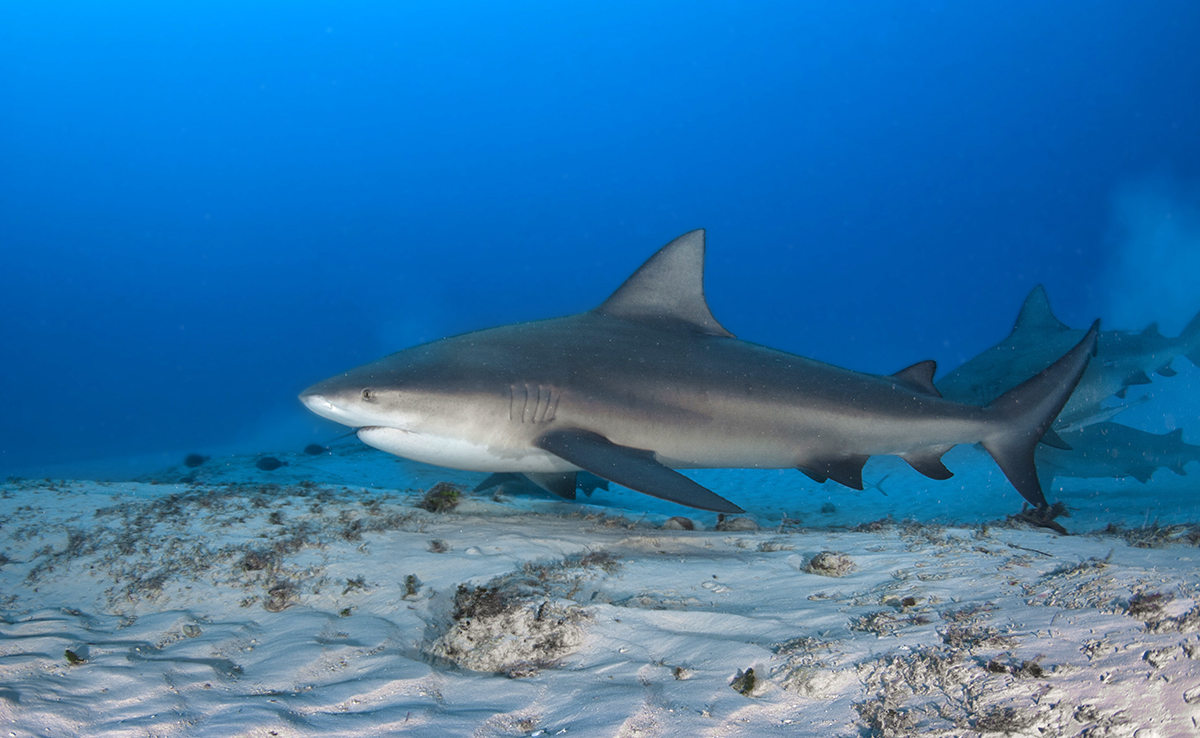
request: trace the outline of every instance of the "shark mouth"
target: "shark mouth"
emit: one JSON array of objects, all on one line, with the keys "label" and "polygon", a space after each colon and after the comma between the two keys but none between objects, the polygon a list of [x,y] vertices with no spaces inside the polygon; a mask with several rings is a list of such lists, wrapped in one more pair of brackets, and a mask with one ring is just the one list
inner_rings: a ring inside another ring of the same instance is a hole
[{"label": "shark mouth", "polygon": [[300,396],[301,401],[313,412],[322,417],[340,423],[353,426],[352,420],[352,416],[322,395],[305,393]]},{"label": "shark mouth", "polygon": [[362,426],[353,431],[356,433],[379,431],[395,431],[407,434],[421,435],[415,431],[391,426]]}]

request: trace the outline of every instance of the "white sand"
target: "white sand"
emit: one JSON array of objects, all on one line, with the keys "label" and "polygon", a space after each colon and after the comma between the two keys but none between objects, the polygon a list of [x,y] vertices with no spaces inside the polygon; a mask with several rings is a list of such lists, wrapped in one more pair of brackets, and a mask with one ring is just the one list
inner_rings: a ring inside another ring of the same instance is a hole
[{"label": "white sand", "polygon": [[[654,502],[648,516],[635,511],[647,498],[615,490],[575,504],[534,497],[469,497],[450,514],[416,510],[417,493],[332,485],[331,480],[393,479],[392,487],[428,487],[439,478],[478,481],[479,476],[429,470],[350,448],[338,458],[291,456],[287,468],[255,474],[251,459],[211,460],[186,484],[9,481],[0,492],[0,735],[93,736],[535,736],[850,736],[871,735],[1186,736],[1200,732],[1200,529],[1181,525],[1125,534],[1059,536],[1045,530],[882,522],[862,531],[835,530],[917,506],[930,518],[953,516],[934,500],[948,490],[910,473],[894,478],[887,492],[841,493],[788,475],[785,498],[769,496],[776,473],[714,472],[704,480],[743,504],[758,499],[762,530],[714,531],[716,517]],[[1070,528],[1102,528],[1105,493],[1076,493]],[[807,570],[821,551],[844,553],[854,569],[838,578]],[[953,466],[965,488],[992,473],[967,450]],[[1014,502],[995,486],[976,493],[1001,518]],[[687,515],[705,530],[663,530],[668,515]],[[1119,523],[1149,515],[1125,503]],[[1196,512],[1175,501],[1177,519]],[[276,480],[278,486],[218,483]],[[838,510],[818,512],[828,497]]]}]

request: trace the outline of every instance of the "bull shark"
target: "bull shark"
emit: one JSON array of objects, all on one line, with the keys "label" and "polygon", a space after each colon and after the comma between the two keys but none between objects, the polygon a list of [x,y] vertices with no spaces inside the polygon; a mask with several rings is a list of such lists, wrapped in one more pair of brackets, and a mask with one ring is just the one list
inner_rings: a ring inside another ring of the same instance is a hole
[{"label": "bull shark", "polygon": [[300,400],[316,414],[354,428],[362,442],[386,452],[431,464],[471,471],[522,474],[549,491],[573,498],[577,473],[583,470],[636,491],[693,508],[736,514],[745,510],[675,470],[687,468],[796,468],[820,483],[829,479],[861,491],[863,465],[873,455],[898,455],[924,476],[943,481],[953,475],[940,459],[956,443],[981,443],[1021,495],[1038,508],[1048,506],[1035,470],[1034,448],[1069,398],[1095,347],[1096,325],[1049,366],[983,408],[943,399],[933,385],[934,361],[923,361],[889,376],[862,374],[738,339],[712,316],[703,291],[705,232],[699,229],[680,236],[659,250],[597,308],[580,314],[481,330],[412,347],[320,382],[301,393]]},{"label": "bull shark", "polygon": [[[1098,335],[1096,357],[1090,363],[1060,417],[1056,431],[1066,432],[1109,419],[1127,406],[1103,407],[1102,403],[1113,395],[1123,399],[1130,386],[1150,383],[1152,372],[1167,378],[1177,373],[1170,365],[1181,354],[1200,367],[1200,317],[1198,313],[1176,338],[1163,337],[1155,324],[1140,332],[1104,331]],[[1031,375],[1047,367],[1084,335],[1084,331],[1068,327],[1053,314],[1044,288],[1038,284],[1025,300],[1012,331],[1005,340],[965,363],[939,380],[936,385],[946,398],[981,405],[992,401]]]},{"label": "bull shark", "polygon": [[1146,484],[1158,468],[1166,468],[1181,476],[1187,476],[1184,467],[1187,463],[1200,460],[1200,447],[1183,442],[1183,429],[1176,429],[1164,434],[1155,434],[1112,422],[1099,422],[1070,433],[1063,433],[1061,438],[1073,447],[1069,451],[1043,446],[1036,452],[1040,481],[1047,486],[1055,477],[1100,478],[1110,477],[1119,478],[1132,477]]}]

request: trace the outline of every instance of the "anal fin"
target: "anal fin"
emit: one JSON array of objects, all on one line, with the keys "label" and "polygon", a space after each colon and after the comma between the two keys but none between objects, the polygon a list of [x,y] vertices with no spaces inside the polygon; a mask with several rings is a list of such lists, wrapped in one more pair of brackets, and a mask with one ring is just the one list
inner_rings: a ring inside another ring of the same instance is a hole
[{"label": "anal fin", "polygon": [[806,476],[818,484],[824,484],[828,479],[828,477],[817,473],[809,469],[801,467],[797,469]]},{"label": "anal fin", "polygon": [[807,462],[798,469],[814,480],[820,480],[831,479],[845,486],[858,490],[863,490],[862,471],[864,466],[869,457],[865,455],[853,455],[844,457],[820,459]]},{"label": "anal fin", "polygon": [[900,455],[914,469],[920,473],[932,479],[943,480],[951,478],[954,474],[942,463],[941,458],[952,446],[946,445],[942,446],[933,446]]},{"label": "anal fin", "polygon": [[652,451],[621,446],[594,432],[576,429],[551,431],[538,439],[534,445],[584,470],[638,492],[693,508],[728,513],[740,513],[745,511],[680,473],[661,464],[655,459]]}]

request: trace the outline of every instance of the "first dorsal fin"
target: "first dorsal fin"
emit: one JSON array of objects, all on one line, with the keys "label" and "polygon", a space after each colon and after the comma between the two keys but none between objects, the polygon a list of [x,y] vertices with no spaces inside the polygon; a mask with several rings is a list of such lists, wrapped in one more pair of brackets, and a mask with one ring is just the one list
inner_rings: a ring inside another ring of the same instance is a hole
[{"label": "first dorsal fin", "polygon": [[1039,284],[1033,289],[1024,302],[1013,329],[1013,333],[1022,330],[1042,330],[1065,331],[1071,329],[1053,315],[1044,287]]},{"label": "first dorsal fin", "polygon": [[924,360],[891,375],[890,378],[907,388],[919,393],[939,397],[943,397],[933,383],[933,377],[936,371],[936,362],[932,360]]},{"label": "first dorsal fin", "polygon": [[703,289],[705,233],[702,228],[685,234],[670,242],[649,259],[594,311],[606,315],[628,319],[679,325],[700,333],[726,337],[733,337],[713,316],[706,302]]}]

